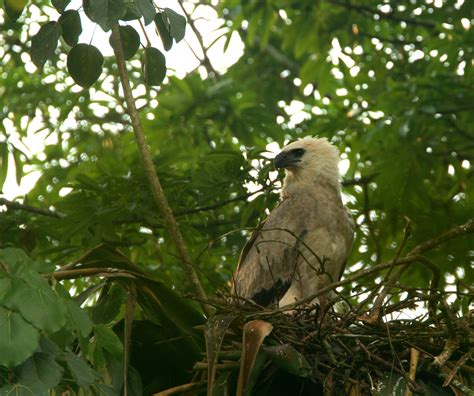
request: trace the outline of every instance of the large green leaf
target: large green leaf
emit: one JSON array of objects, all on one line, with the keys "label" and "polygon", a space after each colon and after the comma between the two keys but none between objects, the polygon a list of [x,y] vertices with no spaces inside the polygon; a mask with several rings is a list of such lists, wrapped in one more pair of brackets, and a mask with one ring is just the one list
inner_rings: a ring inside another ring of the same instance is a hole
[{"label": "large green leaf", "polygon": [[0,365],[8,367],[13,367],[21,363],[31,356],[38,346],[39,340],[39,332],[32,325],[28,323],[17,313],[5,308],[0,305],[0,350],[2,351],[0,355]]},{"label": "large green leaf", "polygon": [[144,78],[147,85],[154,86],[160,86],[166,76],[166,61],[164,55],[157,49],[153,47],[147,47],[144,52],[143,61],[143,68]]},{"label": "large green leaf", "polygon": [[70,2],[72,0],[51,0],[52,5],[57,9],[57,11],[62,13]]},{"label": "large green leaf", "polygon": [[169,26],[169,30],[172,37],[178,42],[183,39],[185,35],[186,23],[186,18],[181,15],[177,13],[173,10],[169,8],[165,8],[162,15],[166,16]]},{"label": "large green leaf", "polygon": [[105,292],[102,292],[96,305],[91,308],[91,316],[94,323],[101,324],[106,324],[111,322],[116,319],[120,312],[121,308],[126,300],[126,294],[121,287],[117,286],[113,286],[109,287],[106,286]]},{"label": "large green leaf", "polygon": [[0,249],[0,257],[8,268],[8,272],[12,275],[17,275],[20,277],[26,273],[31,273],[35,271],[42,272],[51,272],[54,268],[54,264],[46,262],[40,261],[33,261],[22,249],[14,248],[7,248],[3,249]]},{"label": "large green leaf", "polygon": [[84,309],[81,309],[77,303],[73,301],[69,300],[64,300],[65,305],[68,313],[68,321],[71,325],[77,331],[80,336],[85,338],[89,335],[92,330],[93,325],[91,320],[89,316]]},{"label": "large green leaf", "polygon": [[15,370],[18,377],[18,382],[21,386],[25,386],[33,391],[35,395],[49,395],[48,391],[56,386],[62,379],[64,368],[57,363],[52,355],[40,352],[37,352]]},{"label": "large green leaf", "polygon": [[113,331],[113,330],[108,327],[104,325],[98,325],[94,326],[94,333],[98,344],[103,348],[109,352],[115,357],[119,359],[122,358],[123,350],[123,346],[120,340],[117,335]]},{"label": "large green leaf", "polygon": [[115,23],[116,23],[124,16],[126,11],[125,0],[84,0],[83,3],[84,11],[91,20],[99,24],[100,27],[105,31],[109,31]]},{"label": "large green leaf", "polygon": [[[136,30],[131,26],[127,25],[125,26],[119,26],[120,37],[125,59],[127,60],[133,57],[137,51],[140,45],[140,37]],[[113,48],[112,41],[112,34],[110,40],[111,45]]]},{"label": "large green leaf", "polygon": [[67,316],[67,310],[65,301],[53,292],[47,282],[38,275],[33,273],[26,276],[26,282],[20,279],[12,279],[10,285],[10,292],[5,298],[5,304],[19,311],[21,316],[38,328],[45,331],[53,333],[59,330],[66,324]]},{"label": "large green leaf", "polygon": [[51,59],[56,49],[58,41],[61,35],[61,25],[57,22],[48,22],[42,26],[36,35],[32,37],[31,46],[31,58],[34,64],[40,69],[43,67],[47,60]]},{"label": "large green leaf", "polygon": [[65,352],[60,356],[60,360],[64,361],[73,376],[75,382],[80,386],[86,389],[97,379],[98,375],[87,363],[84,359],[70,352]]},{"label": "large green leaf", "polygon": [[102,71],[103,56],[99,50],[95,46],[87,44],[78,44],[72,48],[68,55],[67,62],[68,70],[76,83],[84,87],[88,87],[94,83],[99,77]]},{"label": "large green leaf", "polygon": [[149,0],[134,0],[134,3],[136,7],[142,16],[143,16],[145,24],[146,25],[150,24],[153,20],[156,12],[153,3]]},{"label": "large green leaf", "polygon": [[19,303],[19,301],[23,292],[28,291],[29,287],[23,280],[15,277],[4,277],[0,279],[0,304],[7,308],[16,309]]},{"label": "large green leaf", "polygon": [[164,13],[162,12],[158,12],[155,16],[154,21],[164,48],[167,51],[171,49],[173,42],[173,38],[169,30],[169,26],[166,21],[165,23],[164,17]]},{"label": "large green leaf", "polygon": [[77,44],[80,36],[82,32],[82,27],[80,15],[77,10],[68,10],[63,12],[59,19],[60,24],[62,29],[62,36],[68,45],[73,46]]}]

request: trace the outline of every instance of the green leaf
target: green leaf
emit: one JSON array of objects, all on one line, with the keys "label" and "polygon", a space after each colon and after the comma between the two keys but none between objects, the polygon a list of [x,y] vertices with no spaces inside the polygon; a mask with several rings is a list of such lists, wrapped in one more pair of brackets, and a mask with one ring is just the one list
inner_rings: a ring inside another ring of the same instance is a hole
[{"label": "green leaf", "polygon": [[52,5],[56,8],[58,12],[62,13],[70,2],[72,0],[51,0]]},{"label": "green leaf", "polygon": [[[132,26],[127,25],[125,26],[119,26],[119,29],[121,41],[125,59],[127,60],[133,57],[137,51],[140,45],[140,36]],[[112,34],[109,40],[112,47],[113,47],[112,42]]]},{"label": "green leaf", "polygon": [[26,273],[30,273],[34,271],[43,272],[50,272],[54,270],[54,266],[50,263],[42,262],[36,262],[31,259],[22,249],[12,248],[6,248],[4,249],[0,249],[0,256],[8,268],[10,275],[21,275]]},{"label": "green leaf", "polygon": [[35,395],[43,394],[48,395],[48,391],[56,386],[62,379],[64,368],[57,363],[52,355],[45,353],[37,352],[18,367],[15,371],[19,378],[17,383],[34,391]]},{"label": "green leaf", "polygon": [[15,302],[15,306],[23,317],[31,323],[40,329],[49,332],[55,332],[59,330],[65,325],[67,318],[67,311],[64,300],[53,293],[48,283],[37,275],[41,283],[43,283],[42,287],[37,285],[31,284],[21,290],[19,297]]},{"label": "green leaf", "polygon": [[133,366],[129,366],[128,387],[128,392],[127,392],[129,396],[142,396],[143,394],[143,386],[141,377],[139,373]]},{"label": "green leaf", "polygon": [[127,2],[126,5],[126,10],[125,15],[120,20],[127,21],[140,19],[142,15],[138,9],[136,4],[131,2]]},{"label": "green leaf", "polygon": [[36,35],[32,37],[30,54],[33,62],[39,70],[43,67],[47,60],[53,57],[59,39],[61,35],[61,25],[57,22],[48,22],[42,26]]},{"label": "green leaf", "polygon": [[123,346],[120,340],[113,330],[108,327],[104,325],[95,325],[94,330],[95,338],[100,346],[109,352],[115,357],[119,359],[122,357],[123,351]]},{"label": "green leaf", "polygon": [[8,144],[5,142],[0,142],[0,192],[5,182],[8,172],[8,165],[9,155]]},{"label": "green leaf", "polygon": [[7,15],[11,20],[16,21],[22,13],[24,8],[27,4],[27,0],[4,0],[4,8],[6,12]]},{"label": "green leaf", "polygon": [[7,248],[0,250],[0,257],[8,268],[8,272],[11,274],[17,274],[23,272],[25,269],[25,267],[29,267],[31,265],[32,261],[24,251],[20,249],[16,248]]},{"label": "green leaf", "polygon": [[[17,396],[39,396],[31,389],[24,386],[20,384],[10,384],[6,386],[1,388],[0,389],[0,395],[5,396],[3,395],[8,396],[12,395]],[[46,394],[47,395],[39,395],[42,396],[50,396]]]},{"label": "green leaf", "polygon": [[62,36],[68,45],[73,46],[77,44],[80,36],[82,32],[82,27],[80,15],[77,10],[69,10],[64,12],[58,20],[61,26],[62,30]]},{"label": "green leaf", "polygon": [[28,285],[21,279],[17,278],[6,277],[0,280],[0,301],[3,306],[12,309],[16,309],[17,303],[23,291],[24,290],[28,289]]},{"label": "green leaf", "polygon": [[[20,156],[22,152],[14,147],[13,153],[15,165],[15,174],[16,182],[19,186],[20,185],[23,174],[23,164]],[[2,185],[1,180],[0,182],[0,191],[2,187]],[[1,165],[0,163],[0,167],[1,169]],[[1,163],[1,158],[0,161]]]},{"label": "green leaf", "polygon": [[68,313],[68,318],[74,329],[78,331],[79,335],[85,338],[89,335],[92,329],[93,325],[91,320],[89,316],[78,304],[71,300],[65,300]]},{"label": "green leaf", "polygon": [[145,24],[146,25],[150,24],[153,20],[154,18],[156,13],[155,8],[153,4],[150,0],[134,0],[134,3],[136,6],[141,15],[143,16]]},{"label": "green leaf", "polygon": [[83,87],[89,87],[98,79],[102,71],[103,60],[103,56],[99,50],[94,46],[86,44],[78,44],[72,48],[68,55],[67,62],[68,71],[69,71],[72,77],[77,84]]},{"label": "green leaf", "polygon": [[96,379],[98,375],[86,362],[84,359],[70,352],[66,352],[61,355],[60,359],[66,362],[68,368],[73,376],[75,382],[80,386],[84,388],[88,388]]},{"label": "green leaf", "polygon": [[171,36],[178,42],[182,40],[185,36],[186,22],[186,18],[183,16],[177,13],[173,10],[169,8],[164,8],[164,14],[167,18],[169,23]]},{"label": "green leaf", "polygon": [[170,33],[167,25],[164,19],[164,15],[162,12],[158,12],[155,17],[154,20],[157,29],[165,50],[168,51],[172,46],[173,42],[173,38]]},{"label": "green leaf", "polygon": [[159,86],[163,81],[166,75],[166,61],[164,56],[161,51],[153,47],[147,47],[144,52],[143,68],[144,76],[145,81],[147,85],[154,86]]},{"label": "green leaf", "polygon": [[117,392],[114,388],[109,385],[103,384],[93,384],[92,386],[95,391],[94,395],[101,396],[117,396]]},{"label": "green leaf", "polygon": [[116,23],[124,16],[126,11],[125,0],[84,0],[83,5],[85,14],[94,22],[98,23],[101,28],[105,31],[109,31],[115,23]]},{"label": "green leaf", "polygon": [[304,356],[290,345],[289,344],[275,346],[265,347],[264,350],[276,366],[292,374],[306,378],[311,378],[312,371],[311,367]]},{"label": "green leaf", "polygon": [[100,297],[96,305],[92,307],[91,314],[92,319],[94,323],[99,324],[106,324],[111,322],[117,317],[120,312],[120,310],[126,299],[126,295],[124,291],[120,287],[116,286],[112,286],[109,291]]},{"label": "green leaf", "polygon": [[167,318],[172,321],[183,329],[189,329],[204,323],[204,316],[190,304],[189,300],[182,297],[174,290],[162,283],[150,280],[148,280],[143,284],[154,294],[155,301],[159,301],[159,308],[164,311]]},{"label": "green leaf", "polygon": [[39,339],[39,334],[38,330],[28,323],[17,313],[0,306],[0,365],[8,367],[13,367],[21,363],[31,356],[38,347]]}]

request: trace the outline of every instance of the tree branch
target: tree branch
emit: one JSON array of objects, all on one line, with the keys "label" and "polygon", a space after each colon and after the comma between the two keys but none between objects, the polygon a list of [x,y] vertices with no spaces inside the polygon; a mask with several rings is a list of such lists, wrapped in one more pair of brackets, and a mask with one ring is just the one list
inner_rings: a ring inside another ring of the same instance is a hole
[{"label": "tree branch", "polygon": [[11,209],[27,211],[33,213],[42,215],[61,219],[67,216],[63,213],[58,211],[54,211],[47,209],[39,208],[35,207],[25,204],[8,200],[4,198],[0,198],[0,205],[4,205]]},{"label": "tree branch", "polygon": [[[206,295],[191,261],[188,251],[176,220],[172,212],[162,187],[151,157],[149,149],[146,143],[144,132],[135,103],[126,67],[118,24],[115,24],[112,29],[112,45],[116,57],[128,112],[132,122],[133,129],[141,158],[143,163],[147,178],[167,229],[171,236],[187,276],[188,277],[194,292],[202,301],[207,300]],[[211,308],[204,303],[201,303],[203,310],[207,315],[211,315]]]},{"label": "tree branch", "polygon": [[474,218],[472,218],[464,224],[453,227],[453,228],[437,237],[422,243],[418,245],[409,252],[407,256],[419,255],[424,253],[429,250],[431,250],[436,247],[454,238],[474,232]]},{"label": "tree branch", "polygon": [[208,211],[219,208],[219,207],[224,206],[230,203],[246,199],[265,190],[262,187],[261,189],[226,200],[217,203],[212,205],[203,206],[184,210],[175,212],[175,216],[181,216],[198,212]]},{"label": "tree branch", "polygon": [[421,20],[409,17],[397,16],[393,13],[385,13],[367,6],[363,5],[353,4],[348,1],[329,0],[330,3],[346,8],[346,9],[358,11],[366,14],[377,15],[381,19],[386,19],[398,22],[405,22],[405,23],[417,26],[421,26],[432,29],[436,28],[437,25],[434,22]]},{"label": "tree branch", "polygon": [[187,19],[188,23],[193,31],[198,41],[202,51],[204,59],[200,60],[202,64],[207,70],[208,74],[212,74],[217,75],[217,74],[207,54],[207,50],[204,44],[201,34],[195,25],[195,21],[192,19],[191,14],[188,13],[183,5],[183,0],[177,0],[180,6]]},{"label": "tree branch", "polygon": [[[436,247],[449,240],[459,236],[474,232],[474,218],[462,225],[457,226],[437,237],[418,245],[409,252],[405,257],[420,257],[416,260],[423,262],[426,266],[426,258],[421,256],[423,253]],[[381,308],[386,297],[391,290],[397,283],[403,273],[408,267],[407,265],[401,265],[398,269],[388,280],[386,284],[378,296],[374,304],[374,308],[368,318],[368,322],[373,323],[377,321],[381,316],[382,311]]]}]

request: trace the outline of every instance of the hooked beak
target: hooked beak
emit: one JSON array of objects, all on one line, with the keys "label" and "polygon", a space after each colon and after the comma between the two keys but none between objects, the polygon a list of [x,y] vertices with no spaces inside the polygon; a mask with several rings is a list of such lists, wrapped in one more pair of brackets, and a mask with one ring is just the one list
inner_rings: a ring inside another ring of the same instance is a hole
[{"label": "hooked beak", "polygon": [[274,159],[274,165],[276,169],[287,168],[293,166],[295,166],[302,161],[300,158],[295,156],[291,151],[281,151]]}]

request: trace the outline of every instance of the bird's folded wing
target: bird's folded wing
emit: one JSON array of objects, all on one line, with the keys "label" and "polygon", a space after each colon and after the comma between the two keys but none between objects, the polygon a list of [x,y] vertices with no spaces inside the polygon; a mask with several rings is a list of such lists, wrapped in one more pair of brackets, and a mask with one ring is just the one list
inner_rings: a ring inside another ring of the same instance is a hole
[{"label": "bird's folded wing", "polygon": [[261,227],[255,231],[242,252],[237,270],[234,276],[234,282],[233,293],[239,296],[249,298],[262,305],[267,305],[280,299],[288,289],[295,274],[296,266],[303,244],[301,240],[306,233],[305,216],[300,215],[309,208],[303,208],[301,201],[294,199],[285,199],[278,207],[274,209]]}]

